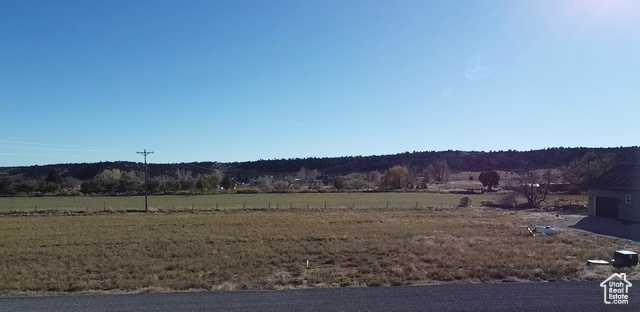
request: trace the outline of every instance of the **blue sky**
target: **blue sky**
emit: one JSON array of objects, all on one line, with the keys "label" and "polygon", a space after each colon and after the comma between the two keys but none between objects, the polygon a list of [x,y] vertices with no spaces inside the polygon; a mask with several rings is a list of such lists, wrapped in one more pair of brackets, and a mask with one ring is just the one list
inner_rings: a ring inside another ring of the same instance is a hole
[{"label": "blue sky", "polygon": [[553,147],[606,147],[639,145],[640,89],[640,0],[460,1],[194,1],[63,1],[1,0],[0,9],[0,166],[9,166],[126,160],[142,162],[141,149],[155,151],[147,160],[157,163],[204,161],[232,162],[265,159],[393,154],[408,151],[445,150],[526,150]]}]

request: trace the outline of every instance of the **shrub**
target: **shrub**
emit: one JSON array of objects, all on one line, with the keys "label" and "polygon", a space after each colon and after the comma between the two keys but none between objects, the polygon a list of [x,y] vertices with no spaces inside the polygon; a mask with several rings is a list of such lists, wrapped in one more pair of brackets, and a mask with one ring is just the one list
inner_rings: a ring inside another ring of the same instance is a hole
[{"label": "shrub", "polygon": [[488,200],[484,201],[481,201],[481,206],[484,207],[493,207],[500,206],[498,205],[492,201]]},{"label": "shrub", "polygon": [[237,194],[257,194],[261,193],[260,189],[254,188],[245,188],[241,189],[238,189],[234,192]]},{"label": "shrub", "polygon": [[461,198],[458,206],[461,207],[467,207],[471,206],[471,202],[472,202],[470,197],[466,196]]},{"label": "shrub", "polygon": [[499,198],[499,203],[502,207],[509,208],[514,208],[518,206],[517,200],[518,196],[518,194],[514,192],[510,192],[503,195]]}]

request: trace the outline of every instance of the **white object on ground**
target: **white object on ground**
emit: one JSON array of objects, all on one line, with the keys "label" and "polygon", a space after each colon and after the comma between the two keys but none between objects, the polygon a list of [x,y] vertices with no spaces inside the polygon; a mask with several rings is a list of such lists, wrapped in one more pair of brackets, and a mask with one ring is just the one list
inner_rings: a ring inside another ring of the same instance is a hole
[{"label": "white object on ground", "polygon": [[544,234],[548,235],[552,235],[555,234],[555,229],[550,226],[543,226],[541,230]]}]

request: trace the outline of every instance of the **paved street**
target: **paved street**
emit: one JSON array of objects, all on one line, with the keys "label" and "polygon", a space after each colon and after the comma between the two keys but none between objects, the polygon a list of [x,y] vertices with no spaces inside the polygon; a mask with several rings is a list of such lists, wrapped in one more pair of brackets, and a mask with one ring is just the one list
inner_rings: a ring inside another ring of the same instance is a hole
[{"label": "paved street", "polygon": [[200,292],[190,293],[115,295],[45,297],[29,298],[10,298],[0,299],[0,311],[12,311],[16,312],[33,311],[64,312],[87,311],[97,312],[106,311],[537,311],[636,311],[640,309],[640,282],[636,281],[630,289],[629,306],[618,306],[606,305],[603,301],[604,293],[598,282],[546,283],[516,283],[391,287],[350,288],[273,291]]}]

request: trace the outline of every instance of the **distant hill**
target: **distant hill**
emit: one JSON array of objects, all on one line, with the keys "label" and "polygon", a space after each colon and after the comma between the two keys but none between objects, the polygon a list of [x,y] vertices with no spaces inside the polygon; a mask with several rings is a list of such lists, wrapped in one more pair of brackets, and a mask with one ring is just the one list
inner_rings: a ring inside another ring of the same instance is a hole
[{"label": "distant hill", "polygon": [[356,172],[384,171],[395,165],[402,164],[412,167],[420,171],[429,165],[441,160],[446,160],[452,172],[469,171],[481,171],[492,170],[515,171],[549,168],[561,168],[573,160],[583,156],[586,152],[593,152],[599,155],[611,153],[617,155],[618,163],[640,163],[640,147],[620,147],[618,148],[550,148],[542,150],[522,151],[469,152],[463,151],[418,152],[397,154],[393,155],[326,158],[318,158],[263,160],[228,164],[229,167],[237,170],[276,174],[281,173],[293,173],[304,167],[308,169],[316,169],[324,174],[338,175]]},{"label": "distant hill", "polygon": [[[401,164],[410,166],[419,171],[440,160],[446,160],[452,172],[493,170],[514,171],[548,168],[560,168],[590,151],[600,155],[611,153],[617,155],[618,163],[640,163],[640,147],[600,148],[550,148],[541,150],[521,151],[497,151],[485,152],[463,151],[447,151],[409,152],[392,155],[335,157],[329,158],[299,158],[226,163],[210,162],[201,162],[170,164],[148,164],[149,176],[173,175],[178,169],[190,171],[197,175],[211,173],[214,168],[233,176],[244,178],[271,175],[279,176],[295,173],[303,167],[311,170],[315,169],[325,176],[341,175],[357,172],[384,171],[395,165]],[[0,167],[0,171],[10,176],[20,175],[26,178],[35,179],[42,179],[53,169],[58,170],[62,177],[72,177],[82,180],[88,180],[106,169],[119,169],[125,171],[144,171],[144,164],[135,162],[100,162],[98,163],[60,164],[41,166],[9,167]]]}]

